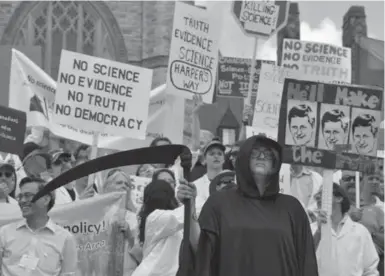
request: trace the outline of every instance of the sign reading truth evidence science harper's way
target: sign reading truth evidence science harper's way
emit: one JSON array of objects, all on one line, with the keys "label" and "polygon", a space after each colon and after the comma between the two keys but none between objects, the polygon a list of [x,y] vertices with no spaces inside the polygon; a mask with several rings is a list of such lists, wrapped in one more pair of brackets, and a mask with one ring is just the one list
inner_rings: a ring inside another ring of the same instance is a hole
[{"label": "sign reading truth evidence science harper's way", "polygon": [[181,96],[188,99],[192,98],[193,94],[200,94],[205,103],[212,103],[218,62],[218,47],[220,35],[219,23],[214,20],[209,14],[207,10],[176,1],[175,7],[173,27],[167,78],[167,91],[177,96]]},{"label": "sign reading truth evidence science harper's way", "polygon": [[373,171],[377,164],[381,160],[377,159],[377,145],[383,101],[383,89],[360,86],[334,84],[304,81],[286,78],[283,89],[278,132],[278,141],[283,147],[283,162],[293,164],[300,164],[308,166],[322,167],[328,169],[336,169],[369,172]]},{"label": "sign reading truth evidence science harper's way", "polygon": [[149,100],[152,78],[152,70],[129,65],[73,52],[62,50],[53,117],[54,121],[61,124],[70,125],[79,128],[117,136],[124,136],[144,140],[147,126]]}]

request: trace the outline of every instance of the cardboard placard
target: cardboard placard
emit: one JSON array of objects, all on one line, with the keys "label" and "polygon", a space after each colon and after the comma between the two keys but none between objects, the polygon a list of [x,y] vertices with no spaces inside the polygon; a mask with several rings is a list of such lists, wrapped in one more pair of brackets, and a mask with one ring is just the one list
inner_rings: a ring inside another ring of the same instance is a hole
[{"label": "cardboard placard", "polygon": [[[248,93],[249,80],[250,76],[251,68],[251,59],[230,57],[220,57],[218,65],[218,83],[217,96],[230,97],[242,98],[246,98]],[[260,71],[263,63],[270,64],[274,64],[274,61],[262,60],[256,60],[255,72],[254,76],[252,93],[252,97],[255,97],[257,95],[258,87],[260,76]]]},{"label": "cardboard placard", "polygon": [[141,139],[145,139],[148,117],[149,102],[152,79],[152,70],[73,52],[62,49],[53,116],[53,120],[58,123],[68,125],[87,130],[119,136]]},{"label": "cardboard placard", "polygon": [[360,86],[331,84],[311,82],[292,79],[286,79],[284,85],[282,96],[278,138],[279,143],[283,146],[283,162],[293,164],[301,164],[309,166],[322,167],[328,169],[337,169],[368,172],[372,171],[378,162],[377,155],[377,137],[381,120],[381,111],[383,100],[383,93],[382,89]]},{"label": "cardboard placard", "polygon": [[215,21],[210,15],[208,10],[207,10],[177,1],[175,4],[174,18],[167,79],[167,87],[168,93],[190,99],[192,98],[193,94],[200,94],[205,103],[212,103],[216,77],[218,60],[218,50],[220,35],[220,23]]},{"label": "cardboard placard", "polygon": [[284,67],[288,67],[299,71],[299,79],[324,82],[351,83],[351,50],[350,48],[315,42],[311,42],[292,39],[284,39],[281,65]]}]

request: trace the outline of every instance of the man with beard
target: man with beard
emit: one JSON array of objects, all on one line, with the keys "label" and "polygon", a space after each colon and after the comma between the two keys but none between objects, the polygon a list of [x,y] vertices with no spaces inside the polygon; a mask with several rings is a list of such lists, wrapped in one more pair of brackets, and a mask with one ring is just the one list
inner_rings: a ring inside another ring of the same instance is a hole
[{"label": "man with beard", "polygon": [[196,269],[196,276],[228,276],[241,275],[266,276],[318,276],[316,260],[312,235],[307,215],[300,202],[292,196],[279,193],[279,171],[281,166],[282,154],[280,145],[274,141],[263,136],[253,136],[246,140],[240,149],[235,168],[237,181],[237,188],[223,190],[210,196],[203,207],[199,219],[201,231],[197,252]]},{"label": "man with beard", "polygon": [[46,182],[42,179],[26,177],[20,183],[20,192],[17,198],[22,214],[25,220],[8,224],[2,227],[0,231],[0,262],[1,268],[0,275],[8,276],[35,275],[60,275],[73,276],[77,271],[77,246],[75,237],[65,229],[55,223],[49,218],[48,213],[54,205],[55,198],[53,193],[44,196],[32,204],[31,200],[38,192],[43,189]]}]

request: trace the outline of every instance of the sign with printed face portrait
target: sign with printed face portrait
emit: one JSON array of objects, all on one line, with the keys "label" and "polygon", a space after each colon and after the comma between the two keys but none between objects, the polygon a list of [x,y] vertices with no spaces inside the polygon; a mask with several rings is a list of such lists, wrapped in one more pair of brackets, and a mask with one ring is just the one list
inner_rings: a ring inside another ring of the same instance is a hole
[{"label": "sign with printed face portrait", "polygon": [[293,164],[299,164],[330,169],[337,169],[368,172],[372,171],[379,161],[377,157],[377,147],[383,100],[383,91],[379,88],[352,85],[323,83],[289,79],[285,79],[282,96],[278,136],[278,141],[283,147],[283,162]]}]

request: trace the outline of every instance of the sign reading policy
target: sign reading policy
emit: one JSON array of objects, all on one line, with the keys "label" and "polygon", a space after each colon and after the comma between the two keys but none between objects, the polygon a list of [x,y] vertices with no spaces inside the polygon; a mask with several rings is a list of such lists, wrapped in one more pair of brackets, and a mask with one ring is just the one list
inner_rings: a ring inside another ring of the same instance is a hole
[{"label": "sign reading policy", "polygon": [[125,136],[144,140],[147,126],[149,99],[152,77],[152,70],[129,65],[73,52],[62,50],[55,103],[53,118],[57,123],[69,125],[82,129],[104,133],[117,136]]},{"label": "sign reading policy", "polygon": [[208,11],[203,9],[180,2],[175,2],[175,8],[170,55],[167,78],[167,88],[169,93],[191,99],[193,94],[198,94],[202,95],[203,101],[207,103],[212,103],[218,60],[218,47],[220,31],[219,24],[210,19]]}]

